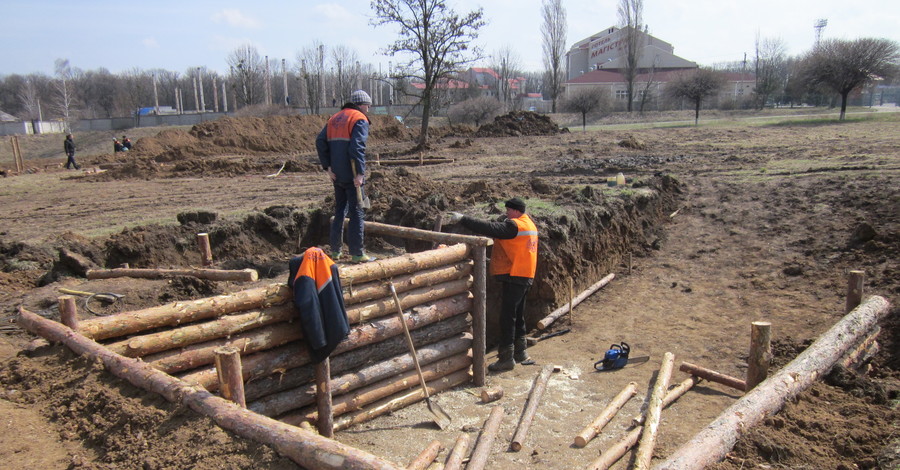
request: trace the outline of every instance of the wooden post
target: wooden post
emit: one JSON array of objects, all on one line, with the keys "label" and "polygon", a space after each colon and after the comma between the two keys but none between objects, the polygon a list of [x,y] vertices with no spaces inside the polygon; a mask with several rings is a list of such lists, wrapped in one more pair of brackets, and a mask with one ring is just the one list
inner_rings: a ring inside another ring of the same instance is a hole
[{"label": "wooden post", "polygon": [[614,398],[598,416],[574,438],[574,446],[581,448],[585,447],[603,428],[617,413],[628,400],[635,395],[636,391],[637,383],[632,381],[627,384]]},{"label": "wooden post", "polygon": [[484,425],[469,460],[466,470],[482,470],[485,466],[491,451],[492,445],[501,423],[504,413],[504,408],[499,405],[492,408],[491,412]]},{"label": "wooden post", "polygon": [[719,383],[736,389],[743,392],[747,390],[747,385],[745,381],[687,362],[682,362],[679,370],[702,378],[709,381]]},{"label": "wooden post", "polygon": [[209,241],[209,237],[208,233],[197,233],[197,241],[199,249],[201,256],[202,266],[210,266],[213,260],[212,255],[211,249]]},{"label": "wooden post", "polygon": [[845,314],[847,314],[859,305],[861,301],[864,285],[864,271],[857,270],[853,270],[849,272],[846,300]]},{"label": "wooden post", "polygon": [[406,466],[406,470],[425,470],[432,463],[443,448],[442,443],[438,440],[433,440],[421,453]]},{"label": "wooden post", "polygon": [[495,401],[503,397],[504,393],[503,389],[501,387],[497,386],[498,387],[482,389],[481,394],[481,398],[483,403],[487,403]]},{"label": "wooden post", "polygon": [[574,308],[574,284],[572,278],[569,278],[569,307],[568,311],[569,317],[569,325],[571,326],[574,320],[573,312]]},{"label": "wooden post", "polygon": [[325,360],[315,366],[316,393],[317,413],[317,428],[320,435],[331,438],[334,436],[333,425],[334,421],[333,416],[330,371],[330,359],[325,357]]},{"label": "wooden post", "polygon": [[465,458],[470,443],[470,439],[469,435],[465,433],[461,433],[458,437],[454,446],[447,458],[444,465],[444,470],[460,470],[462,467],[462,463]]},{"label": "wooden post", "polygon": [[535,380],[527,401],[527,403],[520,420],[510,446],[513,451],[520,451],[534,417],[541,398],[545,390],[550,377],[554,370],[554,365],[546,365]]},{"label": "wooden post", "polygon": [[745,386],[748,391],[766,379],[772,357],[771,334],[771,322],[751,322],[751,336],[750,353],[748,359],[748,367]]},{"label": "wooden post", "polygon": [[487,258],[485,245],[472,247],[475,262],[474,271],[474,279],[472,290],[474,297],[474,302],[472,315],[473,319],[473,382],[475,386],[484,386],[486,381],[486,308]]},{"label": "wooden post", "polygon": [[635,470],[649,470],[655,446],[658,428],[664,400],[671,376],[674,364],[674,355],[670,352],[665,352],[649,402],[643,431],[635,459]]},{"label": "wooden post", "polygon": [[74,330],[77,330],[78,326],[77,311],[75,298],[70,295],[64,295],[59,297],[58,298],[58,306],[61,322],[61,323]]},{"label": "wooden post", "polygon": [[215,350],[215,362],[218,378],[220,392],[222,397],[239,405],[243,408],[246,408],[246,402],[244,392],[240,351],[234,347],[225,346]]}]

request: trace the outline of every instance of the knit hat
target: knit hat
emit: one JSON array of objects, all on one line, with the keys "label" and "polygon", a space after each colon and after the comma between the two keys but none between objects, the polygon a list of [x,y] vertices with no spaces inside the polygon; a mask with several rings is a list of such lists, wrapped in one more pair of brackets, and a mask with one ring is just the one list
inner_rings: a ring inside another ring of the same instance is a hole
[{"label": "knit hat", "polygon": [[505,207],[520,211],[524,213],[526,210],[526,206],[525,202],[521,199],[517,197],[513,197],[505,202]]},{"label": "knit hat", "polygon": [[372,105],[372,100],[368,93],[363,90],[357,90],[352,92],[350,98],[350,102],[357,105]]}]

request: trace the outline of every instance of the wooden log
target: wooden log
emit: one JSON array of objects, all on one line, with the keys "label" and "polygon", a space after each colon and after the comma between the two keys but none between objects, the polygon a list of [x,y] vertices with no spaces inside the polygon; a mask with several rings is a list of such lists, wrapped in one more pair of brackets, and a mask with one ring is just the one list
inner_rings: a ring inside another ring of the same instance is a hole
[{"label": "wooden log", "polygon": [[[333,394],[343,394],[364,387],[409,371],[414,367],[412,359],[408,353],[395,356],[387,361],[379,362],[334,378],[331,386]],[[252,403],[249,408],[255,412],[269,416],[276,416],[313,403],[315,395],[314,389],[307,385],[268,395]],[[422,364],[430,364],[467,350],[471,344],[471,337],[466,334],[421,347],[417,350],[417,354]],[[338,361],[341,356],[336,356],[334,361]]]},{"label": "wooden log", "polygon": [[[288,345],[244,357],[244,376],[247,381],[269,375],[278,370],[283,370],[308,364],[310,359],[308,349],[302,345]],[[375,344],[403,333],[402,326],[396,317],[386,317],[373,322],[352,327],[347,338],[338,345],[331,354],[335,355],[371,344]],[[454,297],[440,300],[431,305],[414,308],[415,315],[410,315],[407,319],[407,326],[412,330],[465,313],[471,309],[472,301],[467,294],[461,294]],[[198,384],[206,388],[215,387],[214,372],[207,369],[202,369],[183,376],[185,380]]]},{"label": "wooden log", "polygon": [[581,293],[570,302],[569,305],[565,305],[551,313],[538,322],[537,327],[539,330],[543,330],[550,326],[555,321],[570,311],[570,309],[577,305],[601,288],[605,286],[615,278],[615,274],[611,273]]},{"label": "wooden log", "polygon": [[290,299],[291,291],[285,284],[273,284],[265,287],[246,290],[235,293],[190,301],[181,301],[155,307],[103,317],[88,319],[80,322],[79,333],[96,340],[118,337],[160,327],[185,324],[233,313],[285,303]]},{"label": "wooden log", "polygon": [[[605,451],[601,452],[600,457],[587,466],[585,470],[606,470],[616,463],[629,450],[637,444],[643,429],[642,425],[646,417],[646,413],[642,412],[636,417],[632,421],[634,428]],[[672,389],[667,393],[663,402],[663,407],[665,408],[675,401],[701,380],[697,377],[691,376]]]},{"label": "wooden log", "polygon": [[330,370],[330,363],[328,358],[315,366],[316,389],[317,416],[321,418],[316,421],[319,434],[330,438],[334,436],[333,427],[333,403],[331,391]]},{"label": "wooden log", "polygon": [[422,166],[420,165],[440,164],[451,163],[455,160],[447,158],[428,158],[430,159],[408,160],[410,159],[400,160],[381,160],[380,165],[415,165]]},{"label": "wooden log", "polygon": [[[444,248],[400,256],[372,262],[353,265],[343,265],[339,267],[339,275],[344,287],[379,279],[385,279],[395,276],[414,272],[445,265],[462,261],[469,257],[470,250],[468,246],[461,243]],[[367,230],[371,222],[365,222]]]},{"label": "wooden log", "polygon": [[[437,285],[414,289],[403,294],[400,301],[404,310],[452,296],[468,291],[471,284],[471,277],[447,282]],[[347,309],[348,320],[351,325],[372,320],[396,313],[397,308],[391,296],[380,300],[360,305]]]},{"label": "wooden log", "polygon": [[60,324],[46,319],[20,308],[18,322],[22,327],[51,341],[62,342],[76,353],[94,360],[100,360],[110,372],[136,386],[161,395],[170,401],[184,404],[200,414],[210,417],[221,427],[243,437],[272,446],[278,452],[304,467],[315,470],[366,469],[397,470],[396,466],[369,453],[254,413],[249,413],[239,406],[155,369],[139,360],[121,356],[111,352],[95,342]]},{"label": "wooden log", "polygon": [[545,390],[550,377],[554,370],[554,366],[550,365],[546,365],[535,379],[525,407],[510,445],[511,449],[516,452],[520,451],[534,417],[542,396]]},{"label": "wooden log", "polygon": [[657,467],[661,469],[702,469],[722,459],[733,446],[739,437],[765,418],[775,413],[782,408],[786,400],[791,400],[815,382],[824,374],[851,348],[870,332],[890,312],[890,304],[884,297],[872,296],[838,322],[792,361],[764,382],[743,396],[716,419]]},{"label": "wooden log", "polygon": [[255,269],[232,270],[204,269],[196,268],[174,269],[140,268],[115,268],[113,269],[95,269],[86,271],[86,278],[90,280],[107,279],[125,277],[149,279],[160,279],[178,276],[187,276],[217,281],[253,282],[258,280],[258,273]]},{"label": "wooden log", "polygon": [[212,265],[213,259],[212,253],[210,245],[208,233],[198,233],[196,237],[199,251],[201,256],[201,262],[203,266],[208,266]]},{"label": "wooden log", "polygon": [[443,450],[443,446],[439,440],[433,440],[420,454],[407,464],[406,469],[409,470],[425,470],[437,457],[439,453]]},{"label": "wooden log", "polygon": [[[372,407],[342,416],[335,421],[335,431],[340,431],[360,423],[368,421],[384,414],[398,410],[417,402],[424,400],[424,393],[420,386],[409,392],[377,402]],[[428,393],[432,396],[440,392],[470,381],[472,377],[467,370],[461,370],[428,383]]]},{"label": "wooden log", "polygon": [[493,239],[485,237],[437,232],[420,229],[383,224],[375,222],[365,221],[364,224],[366,232],[375,234],[400,237],[410,239],[435,242],[448,245],[462,243],[474,246],[489,246],[493,244]]},{"label": "wooden log", "polygon": [[216,349],[225,346],[237,347],[244,355],[277,347],[301,339],[302,335],[299,324],[278,323],[239,334],[231,337],[191,345],[179,350],[171,350],[144,356],[143,360],[158,369],[168,373],[173,373],[192,369],[213,363]]},{"label": "wooden log", "polygon": [[[354,371],[374,365],[408,351],[405,338],[397,336],[373,345],[366,346],[344,353],[331,356],[332,374],[340,374],[350,370]],[[245,390],[249,401],[257,400],[263,397],[304,386],[313,379],[312,371],[307,367],[300,366],[291,368],[278,368],[272,375],[256,379],[246,384]],[[450,338],[459,338],[459,334],[470,329],[470,324],[466,314],[458,316],[420,328],[411,332],[415,343],[428,351],[434,344]]]},{"label": "wooden log", "polygon": [[489,416],[484,424],[471,455],[467,466],[467,470],[483,470],[490,455],[493,443],[499,429],[504,413],[504,408],[499,405],[492,408]]},{"label": "wooden log", "polygon": [[486,312],[487,261],[486,247],[479,246],[472,249],[474,258],[474,279],[472,289],[474,297],[474,302],[472,314],[473,318],[473,383],[477,386],[484,386],[486,382]]},{"label": "wooden log", "polygon": [[263,309],[244,313],[223,316],[207,322],[198,323],[150,334],[136,336],[108,344],[107,348],[114,352],[130,357],[139,357],[158,352],[213,340],[234,335],[264,326],[292,320],[297,316],[296,308],[291,304],[284,304]]},{"label": "wooden log", "polygon": [[[333,410],[334,415],[338,416],[363,409],[367,405],[394,394],[408,389],[418,384],[418,372],[410,371],[369,385],[358,390],[346,393],[335,398]],[[468,369],[471,364],[471,357],[466,353],[462,353],[430,364],[421,370],[426,382],[436,380],[463,369]],[[310,409],[304,409],[297,412],[293,412],[279,417],[281,421],[293,424],[304,421],[316,422],[318,413]]]},{"label": "wooden log", "polygon": [[498,400],[503,397],[504,391],[501,386],[497,386],[492,388],[482,389],[481,394],[482,403],[489,403]]},{"label": "wooden log", "polygon": [[[403,293],[418,288],[440,284],[446,282],[468,277],[472,272],[473,262],[466,260],[456,263],[427,269],[408,274],[405,274],[392,278],[398,293]],[[387,283],[380,279],[355,286],[350,289],[345,289],[344,296],[345,305],[349,306],[376,299],[380,299],[391,296]]]},{"label": "wooden log", "polygon": [[864,271],[858,270],[853,270],[849,272],[845,309],[845,314],[850,312],[859,305],[862,299],[864,284]]},{"label": "wooden log", "polygon": [[246,408],[239,350],[237,348],[225,346],[215,350],[215,363],[218,376],[219,389],[222,397],[239,405],[243,408]]},{"label": "wooden log", "polygon": [[466,456],[470,442],[470,436],[466,433],[460,433],[444,464],[444,470],[459,470],[462,468],[462,464]]},{"label": "wooden log", "polygon": [[724,374],[687,362],[682,362],[679,368],[679,370],[702,378],[709,381],[722,384],[743,392],[747,390],[746,382],[740,379]]},{"label": "wooden log", "polygon": [[753,388],[764,380],[768,375],[768,371],[772,358],[771,333],[771,323],[767,322],[751,322],[751,333],[750,352],[748,358],[748,367],[745,385],[748,390]]},{"label": "wooden log", "polygon": [[665,352],[648,404],[648,408],[639,446],[636,452],[635,465],[635,470],[648,470],[653,456],[664,400],[671,376],[674,364],[674,355],[670,352]]},{"label": "wooden log", "polygon": [[58,308],[62,324],[74,330],[78,328],[77,308],[75,298],[69,295],[58,296]]},{"label": "wooden log", "polygon": [[881,331],[880,326],[876,326],[871,334],[867,337],[857,346],[845,354],[838,362],[840,366],[846,369],[856,369],[868,359],[876,354],[880,348],[877,342],[877,339]]},{"label": "wooden log", "polygon": [[636,394],[637,383],[632,381],[627,384],[613,399],[596,418],[577,435],[574,439],[574,444],[576,447],[583,448],[601,431],[618,412],[624,404]]}]

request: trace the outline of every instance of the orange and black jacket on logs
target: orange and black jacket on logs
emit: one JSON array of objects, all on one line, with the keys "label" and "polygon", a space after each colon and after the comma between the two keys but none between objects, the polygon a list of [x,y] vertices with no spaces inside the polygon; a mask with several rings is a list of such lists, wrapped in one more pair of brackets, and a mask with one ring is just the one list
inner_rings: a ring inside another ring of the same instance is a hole
[{"label": "orange and black jacket on logs", "polygon": [[510,239],[496,239],[491,258],[491,275],[507,275],[517,277],[534,278],[537,264],[538,238],[538,232],[536,226],[527,214],[523,214],[519,217],[510,220],[516,224],[518,231],[515,237]]},{"label": "orange and black jacket on logs", "polygon": [[349,324],[343,299],[337,266],[320,248],[310,248],[300,257],[295,257],[290,260],[288,286],[293,290],[293,303],[298,310],[304,339],[310,349],[312,360],[317,363],[326,359],[349,333]]}]

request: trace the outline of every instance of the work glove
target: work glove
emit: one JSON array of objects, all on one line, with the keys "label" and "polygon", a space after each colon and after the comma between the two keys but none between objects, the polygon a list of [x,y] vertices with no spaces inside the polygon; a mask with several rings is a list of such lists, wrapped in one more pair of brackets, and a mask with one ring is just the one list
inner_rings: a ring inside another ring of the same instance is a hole
[{"label": "work glove", "polygon": [[461,220],[464,216],[464,214],[457,212],[450,212],[447,217],[445,222],[447,225],[451,225],[456,224],[461,221]]}]

